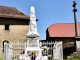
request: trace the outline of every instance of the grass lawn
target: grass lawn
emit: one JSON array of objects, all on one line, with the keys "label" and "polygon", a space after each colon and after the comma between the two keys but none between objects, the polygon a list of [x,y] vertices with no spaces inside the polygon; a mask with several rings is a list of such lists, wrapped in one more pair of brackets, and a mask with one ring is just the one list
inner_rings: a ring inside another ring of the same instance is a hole
[{"label": "grass lawn", "polygon": [[4,60],[5,59],[0,59],[0,60]]},{"label": "grass lawn", "polygon": [[[65,60],[80,60],[80,58],[71,59],[73,58],[69,59],[62,59]],[[4,60],[5,59],[0,59],[0,60]]]},{"label": "grass lawn", "polygon": [[72,58],[68,59],[62,59],[65,60],[80,60],[80,58],[77,58],[73,59],[75,58]]}]

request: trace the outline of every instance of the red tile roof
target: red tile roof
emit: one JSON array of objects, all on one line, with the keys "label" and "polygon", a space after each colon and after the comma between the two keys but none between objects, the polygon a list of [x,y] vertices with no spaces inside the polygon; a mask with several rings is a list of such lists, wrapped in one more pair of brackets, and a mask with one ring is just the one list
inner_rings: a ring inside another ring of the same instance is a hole
[{"label": "red tile roof", "polygon": [[[73,23],[67,23],[65,24],[52,24],[49,28],[48,26],[48,30],[50,37],[75,37],[75,24]],[[80,37],[80,23],[78,23],[79,35]]]},{"label": "red tile roof", "polygon": [[15,7],[11,7],[0,5],[0,17],[4,17],[15,18],[19,18],[26,19],[30,19],[30,17],[16,8]]}]

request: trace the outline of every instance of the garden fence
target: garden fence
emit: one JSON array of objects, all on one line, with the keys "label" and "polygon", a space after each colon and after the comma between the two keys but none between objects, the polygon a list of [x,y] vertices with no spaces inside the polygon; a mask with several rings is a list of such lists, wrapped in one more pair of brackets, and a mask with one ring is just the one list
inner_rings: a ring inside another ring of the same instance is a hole
[{"label": "garden fence", "polygon": [[[26,60],[24,58],[27,57],[25,53],[25,49],[27,48],[27,43],[26,42],[24,43],[23,42],[10,42],[10,43],[6,43],[6,42],[4,43],[4,60],[18,60],[18,59],[22,58],[23,60]],[[50,55],[51,53],[53,60],[59,59],[58,60],[63,60],[63,48],[62,48],[62,41],[57,42],[57,41],[53,42],[51,41],[51,42],[48,42],[48,41],[47,42],[44,42],[44,41],[39,43],[39,47],[42,49],[42,47],[45,47],[45,46],[50,49],[49,50],[45,49],[42,51],[42,57],[41,58],[43,57],[43,60],[48,60],[48,55]],[[21,51],[23,51],[22,53]],[[30,60],[29,58],[28,60]],[[47,57],[45,58],[45,57]],[[47,59],[46,58],[47,58]],[[50,59],[49,60],[50,60]]]}]

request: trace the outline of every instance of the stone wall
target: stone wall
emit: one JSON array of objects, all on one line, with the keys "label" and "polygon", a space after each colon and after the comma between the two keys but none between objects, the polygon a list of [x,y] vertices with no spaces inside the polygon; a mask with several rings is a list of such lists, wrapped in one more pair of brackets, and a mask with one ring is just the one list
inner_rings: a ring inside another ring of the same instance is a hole
[{"label": "stone wall", "polygon": [[13,41],[18,42],[18,41],[23,42],[21,41],[26,42],[27,42],[27,36],[26,36],[29,30],[29,25],[9,25],[9,30],[5,30],[5,25],[0,25],[0,57],[2,57],[3,44],[3,40],[4,42],[5,40],[13,42]]}]

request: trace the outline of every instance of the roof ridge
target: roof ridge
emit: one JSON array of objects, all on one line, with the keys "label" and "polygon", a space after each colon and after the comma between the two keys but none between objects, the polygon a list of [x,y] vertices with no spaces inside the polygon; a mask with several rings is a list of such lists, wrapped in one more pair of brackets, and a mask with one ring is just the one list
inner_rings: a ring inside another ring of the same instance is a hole
[{"label": "roof ridge", "polygon": [[[11,6],[0,5],[0,6],[9,7]],[[17,8],[15,7],[10,7],[13,8]]]},{"label": "roof ridge", "polygon": [[[47,28],[50,28],[52,25],[57,24],[75,24],[73,23],[55,23],[51,25]],[[80,23],[79,21],[78,23]]]},{"label": "roof ridge", "polygon": [[53,23],[56,24],[75,24],[73,23]]},{"label": "roof ridge", "polygon": [[[74,24],[72,23],[54,23],[57,24]],[[78,23],[80,23],[79,21]]]}]

